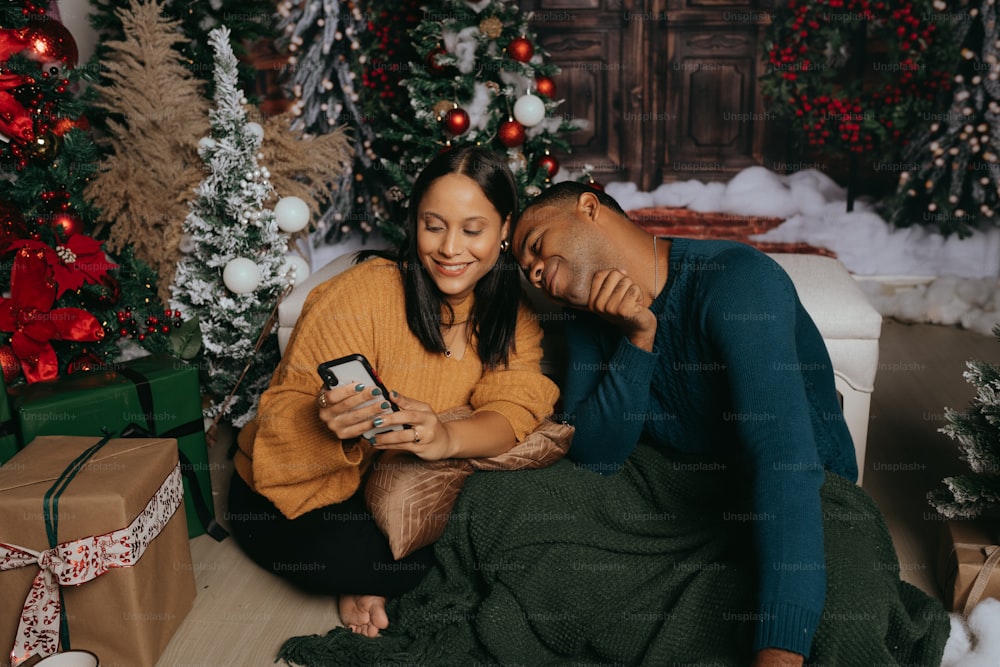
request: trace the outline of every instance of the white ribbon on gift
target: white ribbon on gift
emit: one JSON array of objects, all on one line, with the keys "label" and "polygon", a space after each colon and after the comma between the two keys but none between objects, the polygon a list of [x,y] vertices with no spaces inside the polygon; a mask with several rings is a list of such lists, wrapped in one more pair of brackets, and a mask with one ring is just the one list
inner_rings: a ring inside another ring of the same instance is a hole
[{"label": "white ribbon on gift", "polygon": [[36,564],[41,569],[34,579],[24,604],[10,661],[15,666],[37,653],[43,657],[55,653],[58,647],[61,612],[59,585],[80,585],[105,573],[110,569],[134,566],[142,556],[146,548],[162,530],[184,500],[181,472],[179,463],[168,476],[140,514],[125,528],[97,536],[87,537],[60,544],[54,548],[40,552],[21,547],[0,543],[0,572]]}]

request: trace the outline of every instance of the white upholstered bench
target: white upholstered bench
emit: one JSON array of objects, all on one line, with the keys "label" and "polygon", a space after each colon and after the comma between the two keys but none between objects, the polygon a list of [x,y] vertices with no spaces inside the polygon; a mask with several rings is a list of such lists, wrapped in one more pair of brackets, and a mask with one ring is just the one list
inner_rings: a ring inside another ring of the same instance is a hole
[{"label": "white upholstered bench", "polygon": [[[878,364],[879,339],[882,319],[850,274],[840,262],[830,257],[801,254],[771,254],[789,275],[805,308],[815,322],[827,346],[834,372],[836,387],[842,398],[844,417],[854,443],[859,470],[858,485],[862,483],[864,470],[871,396]],[[313,287],[349,267],[353,262],[353,252],[338,258],[318,269],[292,291],[278,307],[278,341],[282,354],[308,293]],[[546,300],[535,298],[538,309],[553,308]]]}]

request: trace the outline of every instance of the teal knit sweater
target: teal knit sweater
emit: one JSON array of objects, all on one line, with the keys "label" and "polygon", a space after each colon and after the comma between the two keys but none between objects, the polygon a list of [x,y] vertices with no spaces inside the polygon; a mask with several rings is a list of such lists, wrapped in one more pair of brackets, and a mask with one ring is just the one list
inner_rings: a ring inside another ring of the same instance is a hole
[{"label": "teal knit sweater", "polygon": [[620,333],[592,314],[580,312],[566,323],[568,362],[563,406],[576,431],[569,456],[580,465],[605,473],[617,471],[641,438],[683,453],[711,456],[720,465],[743,470],[751,511],[724,512],[737,530],[751,528],[758,583],[755,649],[772,646],[808,655],[823,611],[826,581],[820,490],[826,469],[854,481],[858,478],[855,454],[836,393],[830,359],[817,328],[800,303],[790,279],[775,261],[748,245],[733,242],[672,239],[667,285],[650,308],[659,320],[652,353],[633,346]]}]

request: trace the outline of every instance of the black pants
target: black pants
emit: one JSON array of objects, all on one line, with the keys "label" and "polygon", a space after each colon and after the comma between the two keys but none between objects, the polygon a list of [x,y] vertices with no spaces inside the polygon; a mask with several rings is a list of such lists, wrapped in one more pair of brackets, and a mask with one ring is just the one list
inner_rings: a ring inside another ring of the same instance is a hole
[{"label": "black pants", "polygon": [[232,533],[240,547],[255,563],[309,592],[331,594],[369,594],[395,597],[415,588],[433,562],[432,546],[425,547],[398,561],[394,560],[387,539],[365,507],[363,486],[347,501],[311,511],[292,520],[288,519],[265,497],[253,491],[239,475],[234,472],[229,495],[228,521]]}]

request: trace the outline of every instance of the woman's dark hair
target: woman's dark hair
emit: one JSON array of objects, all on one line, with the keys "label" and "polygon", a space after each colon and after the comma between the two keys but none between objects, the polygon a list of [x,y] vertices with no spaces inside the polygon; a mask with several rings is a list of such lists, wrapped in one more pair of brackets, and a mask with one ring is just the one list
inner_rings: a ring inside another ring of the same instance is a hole
[{"label": "woman's dark hair", "polygon": [[[445,322],[454,320],[454,310],[422,266],[417,247],[418,207],[430,186],[439,178],[449,174],[461,174],[474,180],[499,214],[501,223],[510,220],[509,234],[513,235],[513,225],[518,215],[518,195],[515,180],[502,155],[480,147],[470,146],[450,150],[435,157],[419,174],[413,186],[408,203],[406,236],[396,247],[386,250],[366,250],[358,253],[357,262],[373,256],[384,257],[396,261],[403,279],[407,321],[410,329],[428,351],[444,353],[447,349],[441,333],[441,310],[448,312]],[[478,281],[474,288],[475,301],[470,314],[470,330],[478,340],[478,356],[490,370],[508,363],[510,351],[514,350],[517,313],[521,291],[519,268],[511,252],[501,252],[494,268]]]}]

